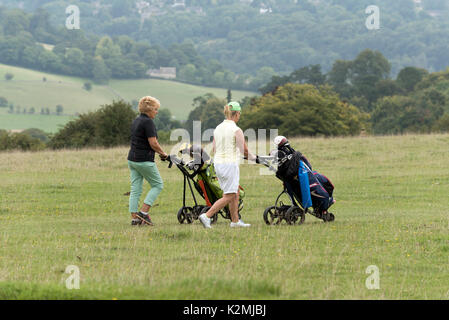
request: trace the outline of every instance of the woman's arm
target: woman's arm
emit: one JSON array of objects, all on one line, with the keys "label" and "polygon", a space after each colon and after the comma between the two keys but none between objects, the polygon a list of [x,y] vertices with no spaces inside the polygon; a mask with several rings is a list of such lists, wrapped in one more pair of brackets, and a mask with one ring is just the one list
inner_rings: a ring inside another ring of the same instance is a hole
[{"label": "woman's arm", "polygon": [[154,151],[160,155],[161,159],[165,160],[168,156],[163,150],[158,141],[156,137],[152,137],[148,138],[149,143],[151,147]]},{"label": "woman's arm", "polygon": [[243,131],[240,129],[239,129],[235,132],[236,140],[236,144],[240,151],[244,156],[244,158],[250,160],[255,161],[257,158],[258,157],[249,152],[247,145],[245,141]]}]

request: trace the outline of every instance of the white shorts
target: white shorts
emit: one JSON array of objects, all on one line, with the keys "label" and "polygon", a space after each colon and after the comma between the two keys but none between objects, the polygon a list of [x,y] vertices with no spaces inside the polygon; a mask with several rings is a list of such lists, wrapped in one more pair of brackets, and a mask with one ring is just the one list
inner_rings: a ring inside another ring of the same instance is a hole
[{"label": "white shorts", "polygon": [[221,164],[214,164],[215,169],[220,187],[224,193],[222,194],[238,193],[239,189],[239,165],[234,163],[225,163]]}]

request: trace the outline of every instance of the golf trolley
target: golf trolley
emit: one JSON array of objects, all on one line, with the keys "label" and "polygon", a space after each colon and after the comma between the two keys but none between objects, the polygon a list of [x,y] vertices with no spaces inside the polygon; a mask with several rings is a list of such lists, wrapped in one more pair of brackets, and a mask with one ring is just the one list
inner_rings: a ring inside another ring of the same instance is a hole
[{"label": "golf trolley", "polygon": [[[274,206],[270,206],[266,208],[263,214],[263,219],[267,225],[279,225],[285,220],[288,225],[300,225],[304,223],[306,213],[314,216],[326,222],[334,221],[335,217],[332,213],[322,214],[318,210],[311,207],[306,210],[302,207],[301,202],[296,196],[288,182],[284,181],[277,176],[283,183],[283,190],[277,197]],[[274,157],[270,156],[259,156],[260,164],[268,167],[270,171],[277,172],[276,168],[274,168],[270,162],[275,163]],[[285,193],[288,197],[291,204],[286,204],[280,200]]]},{"label": "golf trolley", "polygon": [[[182,158],[179,158],[175,155],[171,155],[165,160],[170,162],[168,168],[172,168],[173,162],[183,174],[183,203],[177,214],[177,218],[180,224],[186,223],[190,224],[202,214],[208,211],[215,202],[222,197],[222,190],[220,189],[213,164],[206,152],[199,147],[193,146],[187,147],[190,156],[195,159],[186,163]],[[212,224],[216,222],[219,214],[225,219],[231,219],[229,207],[227,205],[210,219]],[[239,186],[239,200],[238,215],[240,220],[241,216],[240,213],[243,208],[243,203],[244,193],[243,188]],[[194,205],[188,207],[186,199],[187,185],[193,198]],[[195,195],[194,189],[205,200],[206,204],[199,204]],[[186,149],[180,151],[184,152]]]}]

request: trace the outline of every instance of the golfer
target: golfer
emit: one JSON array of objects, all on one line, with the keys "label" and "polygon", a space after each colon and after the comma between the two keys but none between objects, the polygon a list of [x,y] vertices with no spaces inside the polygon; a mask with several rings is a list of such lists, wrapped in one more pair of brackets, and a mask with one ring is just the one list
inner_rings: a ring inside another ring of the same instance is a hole
[{"label": "golfer", "polygon": [[[129,203],[129,211],[132,217],[131,225],[140,225],[143,223],[152,226],[154,225],[148,213],[155,200],[163,188],[163,182],[156,165],[154,161],[155,153],[159,154],[161,159],[165,160],[168,156],[163,150],[159,144],[156,128],[153,120],[156,116],[160,107],[160,102],[155,97],[147,96],[140,99],[138,107],[140,114],[133,122],[131,128],[131,145],[128,157],[128,166],[130,171],[131,189]],[[140,211],[138,209],[139,200],[142,193],[143,178],[150,183],[151,188],[146,197]]]},{"label": "golfer", "polygon": [[248,150],[242,130],[236,124],[240,118],[241,108],[238,102],[230,102],[224,108],[224,113],[226,118],[222,123],[218,125],[214,131],[213,147],[214,157],[214,165],[220,187],[223,192],[223,197],[215,202],[210,209],[199,217],[201,222],[205,228],[211,228],[211,218],[220,210],[229,204],[231,219],[230,227],[248,227],[251,225],[239,220],[238,214],[239,194],[239,165],[242,153],[248,159],[258,161],[258,157],[251,154]]}]

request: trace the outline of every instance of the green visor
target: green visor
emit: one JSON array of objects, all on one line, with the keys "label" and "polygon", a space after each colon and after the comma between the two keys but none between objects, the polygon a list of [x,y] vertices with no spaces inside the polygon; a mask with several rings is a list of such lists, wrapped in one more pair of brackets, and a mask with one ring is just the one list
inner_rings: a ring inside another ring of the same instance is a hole
[{"label": "green visor", "polygon": [[237,111],[241,112],[241,107],[239,103],[234,101],[233,102],[229,102],[228,105],[228,106],[232,107],[229,109],[232,111]]}]

